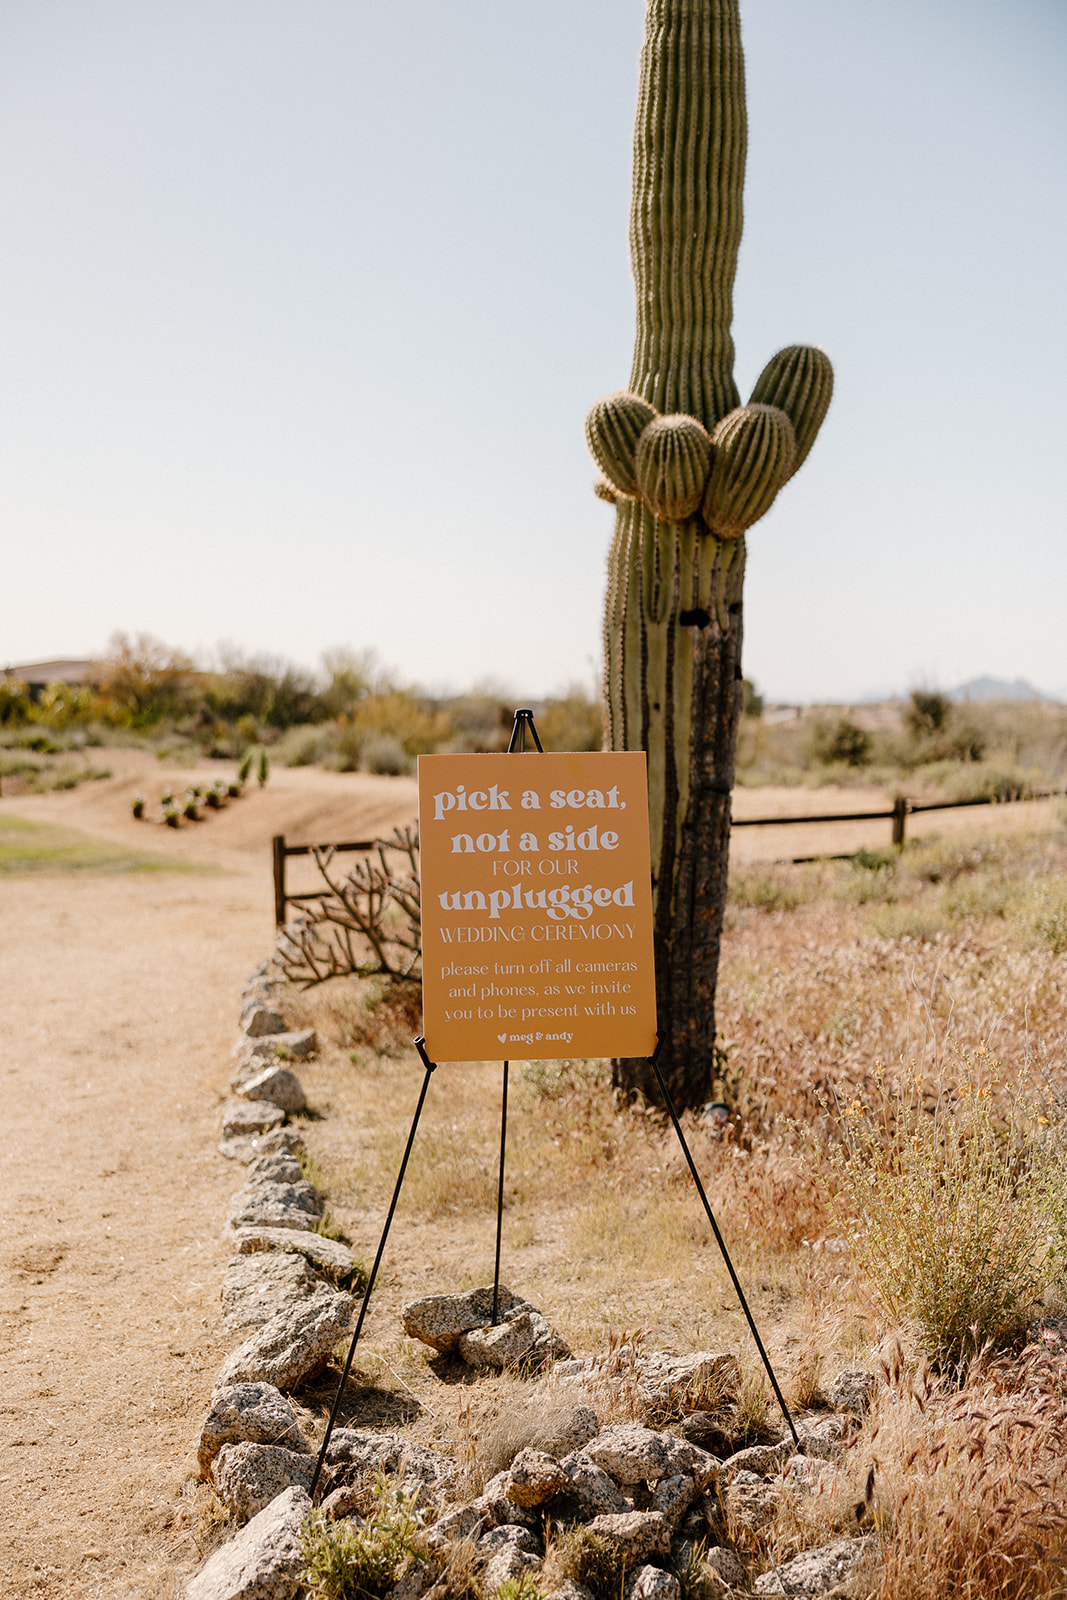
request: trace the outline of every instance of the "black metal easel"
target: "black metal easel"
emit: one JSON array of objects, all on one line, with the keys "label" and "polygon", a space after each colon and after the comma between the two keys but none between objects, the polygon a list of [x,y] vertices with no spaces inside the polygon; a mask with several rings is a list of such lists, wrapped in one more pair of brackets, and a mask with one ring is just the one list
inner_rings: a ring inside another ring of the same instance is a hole
[{"label": "black metal easel", "polygon": [[[357,1322],[320,1448],[309,1492],[314,1499],[346,1385],[397,1206],[432,1073],[438,1068],[428,1057],[423,1036],[413,1042],[425,1069],[421,1089],[378,1248],[367,1282]],[[663,1036],[659,1034],[656,1048],[650,1062],[701,1202],[781,1410],[797,1448],[801,1448],[800,1439],[703,1186],[658,1062]],[[503,1063],[501,1123],[494,1275],[491,1325],[496,1326],[498,1320],[507,1119],[509,1061]],[[508,753],[526,753],[526,734],[528,730],[538,752],[544,753],[531,709],[516,709]]]}]

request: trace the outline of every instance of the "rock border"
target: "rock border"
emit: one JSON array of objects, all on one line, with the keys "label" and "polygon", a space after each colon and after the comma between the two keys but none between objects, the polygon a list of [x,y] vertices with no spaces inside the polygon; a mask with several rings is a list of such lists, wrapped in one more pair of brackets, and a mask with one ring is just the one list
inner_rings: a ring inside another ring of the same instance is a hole
[{"label": "rock border", "polygon": [[[623,1600],[681,1600],[681,1584],[670,1567],[702,1553],[703,1570],[721,1594],[843,1594],[872,1549],[871,1535],[840,1539],[755,1575],[730,1543],[739,1534],[743,1543],[773,1520],[784,1496],[821,1492],[834,1483],[845,1433],[870,1403],[876,1380],[866,1371],[846,1370],[830,1386],[835,1412],[802,1421],[802,1452],[790,1437],[720,1456],[705,1446],[723,1439],[713,1416],[684,1408],[694,1386],[728,1389],[738,1378],[737,1357],[721,1353],[629,1352],[633,1394],[658,1415],[673,1416],[673,1428],[622,1422],[603,1427],[595,1406],[616,1378],[620,1353],[577,1361],[541,1312],[501,1286],[502,1321],[491,1329],[492,1290],[423,1298],[405,1307],[401,1319],[407,1334],[480,1368],[542,1370],[540,1385],[574,1397],[573,1413],[552,1449],[524,1448],[469,1506],[447,1503],[455,1466],[446,1456],[395,1433],[336,1428],[326,1454],[330,1488],[320,1509],[326,1518],[358,1518],[356,1484],[386,1474],[406,1493],[418,1492],[430,1561],[404,1578],[389,1600],[420,1600],[460,1541],[468,1541],[486,1594],[543,1567],[546,1526],[577,1523],[606,1543],[627,1573]],[[315,1230],[325,1214],[325,1198],[303,1175],[303,1140],[287,1119],[307,1108],[305,1091],[289,1061],[311,1059],[318,1047],[314,1029],[289,1030],[266,961],[251,974],[242,993],[232,1099],[223,1106],[219,1154],[246,1167],[245,1183],[233,1198],[226,1230],[234,1249],[222,1286],[223,1323],[239,1340],[220,1370],[197,1450],[202,1475],[239,1526],[233,1538],[210,1555],[185,1589],[186,1600],[296,1600],[303,1579],[301,1530],[314,1509],[308,1494],[318,1448],[290,1396],[319,1373],[355,1321],[356,1301],[347,1288],[355,1268],[351,1250]],[[544,1600],[593,1600],[588,1590],[567,1582]]]}]

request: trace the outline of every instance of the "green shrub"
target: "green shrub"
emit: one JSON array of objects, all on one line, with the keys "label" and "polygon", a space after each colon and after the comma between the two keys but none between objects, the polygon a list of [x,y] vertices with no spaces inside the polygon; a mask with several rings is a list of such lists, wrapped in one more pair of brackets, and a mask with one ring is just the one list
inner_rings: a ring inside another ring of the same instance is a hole
[{"label": "green shrub", "polygon": [[938,1083],[934,1109],[928,1110],[920,1075],[906,1068],[892,1087],[879,1067],[872,1101],[854,1100],[840,1115],[841,1146],[829,1156],[837,1193],[828,1197],[849,1237],[855,1259],[865,1269],[892,1315],[916,1321],[927,1353],[937,1365],[959,1370],[976,1351],[1021,1329],[1053,1279],[1060,1261],[1063,1165],[1052,1144],[1029,1139],[1018,1096],[1001,1092],[998,1066],[980,1045],[963,1063],[959,1084]]},{"label": "green shrub", "polygon": [[30,714],[31,702],[27,686],[23,683],[9,678],[0,678],[0,726],[17,725],[27,720]]},{"label": "green shrub", "polygon": [[363,763],[368,771],[380,775],[400,776],[409,773],[412,768],[412,760],[399,739],[392,735],[383,734],[368,738],[363,749]]},{"label": "green shrub", "polygon": [[301,1532],[306,1569],[303,1581],[308,1595],[315,1600],[383,1600],[407,1569],[424,1559],[419,1522],[409,1498],[381,1482],[373,1489],[373,1506],[359,1530],[346,1521],[329,1521],[320,1513],[314,1513]]},{"label": "green shrub", "polygon": [[927,942],[945,931],[945,924],[939,910],[933,906],[910,904],[887,903],[875,907],[869,917],[868,922],[871,932],[880,937],[895,940],[907,938]]},{"label": "green shrub", "polygon": [[546,1562],[546,1580],[553,1589],[568,1581],[578,1584],[591,1591],[596,1600],[618,1600],[623,1592],[626,1567],[625,1557],[614,1542],[580,1524],[565,1528],[552,1542]]},{"label": "green shrub", "polygon": [[769,912],[774,911],[792,910],[802,904],[806,898],[799,883],[764,871],[746,870],[731,872],[728,889],[729,900],[738,908],[753,908]]},{"label": "green shrub", "polygon": [[1067,877],[1060,875],[1048,877],[1034,882],[1026,887],[1012,908],[1011,919],[1020,942],[1031,948],[1045,948],[1058,955],[1067,950]]},{"label": "green shrub", "polygon": [[812,758],[823,765],[842,764],[848,767],[858,767],[868,764],[871,758],[872,744],[871,736],[848,718],[841,717],[828,724],[818,719],[811,728],[809,749]]}]

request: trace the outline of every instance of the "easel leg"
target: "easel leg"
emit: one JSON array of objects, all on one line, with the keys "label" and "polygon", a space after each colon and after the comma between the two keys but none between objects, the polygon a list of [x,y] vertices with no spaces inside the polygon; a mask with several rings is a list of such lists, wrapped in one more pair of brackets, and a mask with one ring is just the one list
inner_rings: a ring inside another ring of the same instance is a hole
[{"label": "easel leg", "polygon": [[427,1058],[423,1038],[415,1040],[415,1046],[425,1067],[425,1074],[389,1209],[374,1262],[368,1280],[357,1322],[318,1456],[309,1492],[313,1500],[315,1495],[330,1440],[363,1325],[403,1183],[409,1158],[432,1074],[437,1065]]},{"label": "easel leg", "polygon": [[650,1060],[677,1136],[695,1184],[699,1197],[744,1313],[772,1388],[795,1444],[800,1450],[800,1440],[750,1309],[709,1202],[679,1121],[675,1108],[658,1063],[659,1045]]},{"label": "easel leg", "polygon": [[491,1325],[497,1326],[498,1314],[504,1185],[507,1120],[508,1085],[509,1063],[505,1060],[503,1067],[502,1101],[499,1168],[496,1241],[494,1280]]}]

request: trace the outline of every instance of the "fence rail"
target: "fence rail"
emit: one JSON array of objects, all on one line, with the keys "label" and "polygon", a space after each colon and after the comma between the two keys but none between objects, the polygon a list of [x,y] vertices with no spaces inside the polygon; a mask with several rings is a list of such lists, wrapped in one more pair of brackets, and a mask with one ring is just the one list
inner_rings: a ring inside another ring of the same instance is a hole
[{"label": "fence rail", "polygon": [[[891,808],[886,810],[796,816],[792,815],[751,818],[731,818],[731,828],[754,826],[785,826],[867,820],[892,820],[891,843],[901,847],[905,841],[906,817],[914,814],[979,806],[1011,804],[1026,800],[1036,800],[1056,797],[1062,792],[1057,789],[1042,789],[1004,799],[997,797],[980,797],[954,801],[926,802],[914,802],[904,797],[898,797]],[[794,858],[797,862],[817,858]]]},{"label": "fence rail", "polygon": [[[892,821],[891,842],[895,847],[904,845],[907,816],[914,814],[979,806],[1017,803],[1021,801],[1053,798],[1063,792],[1057,789],[1043,789],[1005,799],[982,797],[954,801],[915,802],[899,796],[890,809],[867,811],[826,813],[814,815],[732,818],[731,827],[788,826],[874,820]],[[275,916],[277,927],[285,925],[287,904],[329,898],[330,890],[290,893],[286,885],[286,863],[289,858],[315,855],[320,849],[334,852],[368,852],[375,847],[375,840],[350,841],[324,845],[287,843],[284,835],[278,834],[272,840]],[[822,857],[793,857],[793,861],[798,863]]]},{"label": "fence rail", "polygon": [[291,857],[315,855],[317,851],[327,850],[333,853],[354,852],[368,852],[373,849],[376,841],[370,840],[342,842],[325,845],[304,844],[300,845],[288,844],[283,833],[272,837],[272,848],[275,920],[277,927],[283,927],[286,921],[286,904],[328,898],[332,891],[328,890],[294,893],[288,892],[286,884],[286,862]]}]

